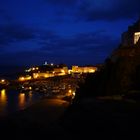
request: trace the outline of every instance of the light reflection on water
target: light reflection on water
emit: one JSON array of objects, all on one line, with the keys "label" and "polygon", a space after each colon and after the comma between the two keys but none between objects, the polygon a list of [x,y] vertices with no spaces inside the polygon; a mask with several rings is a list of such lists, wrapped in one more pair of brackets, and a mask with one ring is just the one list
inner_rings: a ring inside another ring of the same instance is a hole
[{"label": "light reflection on water", "polygon": [[4,104],[7,102],[7,98],[6,91],[4,88],[2,91],[1,89],[0,95],[0,99],[3,105]]},{"label": "light reflection on water", "polygon": [[4,89],[3,88],[0,92],[0,112],[5,113],[6,111],[7,99],[6,90]]},{"label": "light reflection on water", "polygon": [[11,113],[15,112],[15,111],[24,109],[28,106],[35,102],[35,101],[40,100],[41,96],[42,97],[44,96],[39,93],[34,93],[34,95],[31,91],[27,93],[21,93],[17,91],[9,91],[5,89],[1,89],[3,90],[0,90],[0,116],[3,116],[8,114]]},{"label": "light reflection on water", "polygon": [[18,100],[19,106],[21,109],[24,108],[25,104],[25,93],[19,93]]}]

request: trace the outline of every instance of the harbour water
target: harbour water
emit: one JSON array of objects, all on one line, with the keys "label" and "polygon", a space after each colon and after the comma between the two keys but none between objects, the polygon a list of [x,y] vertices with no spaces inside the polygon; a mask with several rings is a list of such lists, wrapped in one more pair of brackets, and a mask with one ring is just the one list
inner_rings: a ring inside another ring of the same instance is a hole
[{"label": "harbour water", "polygon": [[32,93],[32,91],[31,91],[27,93],[20,93],[19,91],[13,90],[9,90],[3,89],[1,90],[0,91],[0,117],[3,116],[13,113],[19,110],[22,110],[26,108],[32,104],[40,100],[41,100],[41,97],[42,99],[44,95],[40,93]]}]

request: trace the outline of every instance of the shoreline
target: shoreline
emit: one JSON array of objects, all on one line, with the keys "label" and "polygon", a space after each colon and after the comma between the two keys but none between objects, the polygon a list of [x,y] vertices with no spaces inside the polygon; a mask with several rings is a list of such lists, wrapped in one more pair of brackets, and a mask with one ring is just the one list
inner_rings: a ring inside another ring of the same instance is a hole
[{"label": "shoreline", "polygon": [[44,110],[45,110],[45,107],[60,107],[64,108],[62,107],[66,108],[65,107],[67,108],[70,104],[70,102],[62,99],[61,98],[53,97],[41,97],[40,100],[38,100],[34,102],[28,106],[23,109],[17,110],[14,112],[8,114],[8,113],[1,116],[0,116],[1,119],[2,117],[2,116],[10,118],[9,117],[15,116],[13,115],[18,114],[19,114],[23,112],[27,112],[25,111],[29,110],[27,111],[36,110],[38,111],[39,109]]}]

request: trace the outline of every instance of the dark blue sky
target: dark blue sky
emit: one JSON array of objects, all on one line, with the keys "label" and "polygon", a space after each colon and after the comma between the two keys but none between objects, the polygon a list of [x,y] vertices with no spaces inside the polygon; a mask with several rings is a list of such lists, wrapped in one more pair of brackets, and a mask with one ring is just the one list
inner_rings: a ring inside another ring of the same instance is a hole
[{"label": "dark blue sky", "polygon": [[105,58],[110,55],[113,49],[117,47],[120,42],[121,33],[127,30],[128,25],[132,24],[138,19],[140,11],[139,4],[140,6],[140,0],[134,0],[132,1],[128,0],[0,0],[0,65],[20,65],[41,64],[45,61],[57,63],[65,63],[69,65],[74,64],[93,64],[100,63],[104,62]]}]

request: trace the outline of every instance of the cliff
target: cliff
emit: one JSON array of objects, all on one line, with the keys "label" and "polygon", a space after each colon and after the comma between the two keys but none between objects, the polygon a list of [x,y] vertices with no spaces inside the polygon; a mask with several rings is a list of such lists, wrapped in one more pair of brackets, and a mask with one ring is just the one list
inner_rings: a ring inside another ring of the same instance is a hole
[{"label": "cliff", "polygon": [[98,71],[94,74],[89,74],[85,80],[85,83],[81,85],[79,89],[77,89],[77,98],[90,97],[117,95],[124,95],[129,93],[133,91],[140,91],[140,46],[139,47],[123,48],[119,48],[113,52],[114,53],[110,56],[111,57],[106,59],[103,66],[100,71]]},{"label": "cliff", "polygon": [[138,90],[140,78],[140,45],[136,46],[138,47],[122,48],[118,48],[118,49],[114,51],[113,55],[110,58],[112,59],[109,61],[112,61],[110,81],[108,83],[108,91],[110,94],[113,93],[125,93],[129,92],[133,90]]}]

